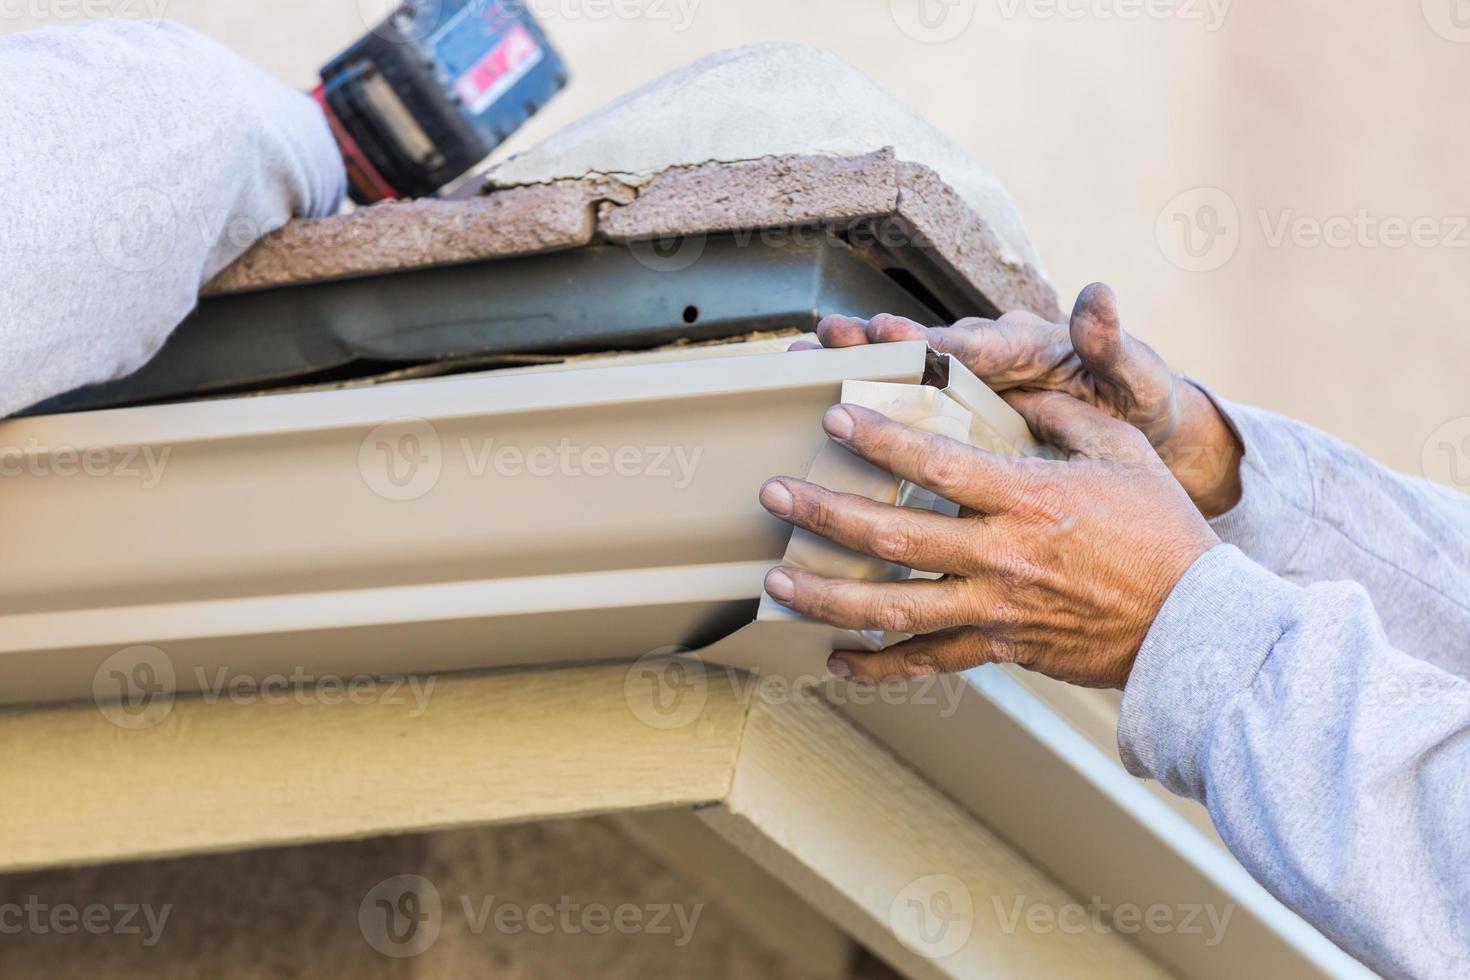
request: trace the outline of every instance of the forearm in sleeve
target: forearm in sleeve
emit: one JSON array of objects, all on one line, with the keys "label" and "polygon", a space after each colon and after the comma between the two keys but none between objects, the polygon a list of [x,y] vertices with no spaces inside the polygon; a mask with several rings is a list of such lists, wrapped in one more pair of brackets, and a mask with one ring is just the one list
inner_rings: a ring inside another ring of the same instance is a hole
[{"label": "forearm in sleeve", "polygon": [[1355,584],[1292,585],[1255,564],[1234,547],[1222,544],[1198,560],[1173,591],[1144,642],[1125,692],[1119,730],[1120,751],[1130,771],[1204,803],[1227,846],[1267,888],[1370,967],[1394,976],[1445,977],[1470,975],[1470,682],[1395,649],[1383,632],[1367,595]]},{"label": "forearm in sleeve", "polygon": [[332,214],[345,191],[344,169],[324,117],[312,99],[291,89],[213,41],[175,24],[98,21],[0,38],[0,65],[6,95],[0,102],[0,173],[7,199],[7,222],[0,230],[0,371],[0,417],[75,387],[125,376],[145,363],[195,305],[200,287],[262,236],[295,217]]},{"label": "forearm in sleeve", "polygon": [[1344,443],[1306,425],[1266,412],[1214,399],[1246,448],[1240,472],[1243,496],[1237,507],[1210,523],[1220,537],[1272,572],[1298,584],[1346,580],[1360,583],[1374,602],[1390,641],[1404,653],[1470,678],[1470,500],[1452,489],[1390,471]]}]

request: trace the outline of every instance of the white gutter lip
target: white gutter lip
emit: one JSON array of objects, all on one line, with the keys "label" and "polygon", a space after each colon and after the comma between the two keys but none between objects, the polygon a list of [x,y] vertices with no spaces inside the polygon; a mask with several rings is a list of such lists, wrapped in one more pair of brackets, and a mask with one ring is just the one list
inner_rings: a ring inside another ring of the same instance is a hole
[{"label": "white gutter lip", "polygon": [[376,425],[392,419],[417,418],[452,421],[562,408],[575,408],[637,400],[653,402],[708,397],[736,388],[747,393],[778,390],[797,384],[839,383],[849,378],[893,379],[912,370],[898,367],[915,361],[920,372],[927,347],[921,340],[894,344],[613,367],[592,367],[530,375],[495,373],[427,379],[356,389],[257,396],[14,419],[0,423],[0,440],[18,445],[32,438],[42,445],[75,447],[180,444],[322,432]]}]

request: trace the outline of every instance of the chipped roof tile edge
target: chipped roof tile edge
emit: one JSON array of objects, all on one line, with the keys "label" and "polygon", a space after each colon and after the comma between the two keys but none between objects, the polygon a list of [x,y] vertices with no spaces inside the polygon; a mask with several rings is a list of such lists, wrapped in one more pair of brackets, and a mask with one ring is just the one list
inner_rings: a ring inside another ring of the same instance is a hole
[{"label": "chipped roof tile edge", "polygon": [[343,216],[298,220],[269,235],[206,286],[207,296],[585,247],[593,243],[892,217],[908,228],[903,245],[931,250],[943,272],[1001,309],[1024,308],[1054,319],[1058,313],[1055,291],[1035,267],[1006,265],[1001,244],[993,229],[929,167],[897,160],[891,148],[857,156],[784,155],[731,163],[710,163],[672,168],[635,187],[610,177],[590,177],[501,189],[456,200],[428,200],[378,205]]},{"label": "chipped roof tile edge", "polygon": [[596,205],[604,201],[632,201],[635,192],[614,180],[587,179],[515,188],[465,200],[430,199],[379,204],[334,217],[295,220],[266,236],[210,282],[202,292],[208,296],[574,248],[591,244],[597,233]]}]

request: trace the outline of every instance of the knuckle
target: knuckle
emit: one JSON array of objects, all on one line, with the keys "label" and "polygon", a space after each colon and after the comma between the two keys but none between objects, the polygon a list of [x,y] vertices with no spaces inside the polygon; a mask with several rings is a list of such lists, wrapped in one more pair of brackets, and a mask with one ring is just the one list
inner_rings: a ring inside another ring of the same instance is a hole
[{"label": "knuckle", "polygon": [[1022,607],[1017,603],[1004,598],[997,599],[990,610],[988,618],[992,623],[1004,628],[1012,628],[1022,624],[1024,617]]},{"label": "knuckle", "polygon": [[1070,512],[1067,491],[1054,480],[1047,480],[1032,488],[1027,498],[1027,506],[1034,518],[1046,523],[1061,522]]},{"label": "knuckle", "polygon": [[914,628],[918,623],[920,612],[918,604],[912,597],[902,591],[889,591],[877,600],[871,617],[873,622],[880,628],[890,632],[907,633],[915,632]]},{"label": "knuckle", "polygon": [[919,649],[903,652],[901,659],[901,669],[904,676],[912,678],[919,677],[934,673],[938,670],[938,665],[932,653],[926,650]]},{"label": "knuckle", "polygon": [[831,497],[826,492],[811,494],[802,494],[797,498],[803,502],[803,516],[808,527],[813,532],[826,537],[833,529],[837,519]]},{"label": "knuckle", "polygon": [[1020,647],[1006,638],[989,637],[986,644],[986,657],[990,662],[1005,664],[1023,664],[1027,662],[1022,656]]},{"label": "knuckle", "polygon": [[830,586],[820,586],[804,587],[799,585],[790,607],[803,614],[827,622],[833,622],[841,613],[840,604]]},{"label": "knuckle", "polygon": [[1011,591],[1018,591],[1033,586],[1039,578],[1039,571],[1032,562],[1016,554],[1007,554],[998,559],[994,574],[1002,586]]},{"label": "knuckle", "polygon": [[918,472],[922,482],[930,488],[946,496],[945,491],[952,491],[961,488],[966,480],[967,470],[966,461],[954,447],[943,443],[925,446],[923,457],[918,468]]},{"label": "knuckle", "polygon": [[1038,424],[1047,431],[1052,432],[1065,433],[1068,428],[1069,417],[1065,400],[1068,396],[1054,392],[1049,392],[1038,400],[1036,411]]},{"label": "knuckle", "polygon": [[924,534],[910,519],[896,518],[880,525],[873,530],[869,542],[871,553],[886,560],[902,564],[911,564],[923,546]]}]

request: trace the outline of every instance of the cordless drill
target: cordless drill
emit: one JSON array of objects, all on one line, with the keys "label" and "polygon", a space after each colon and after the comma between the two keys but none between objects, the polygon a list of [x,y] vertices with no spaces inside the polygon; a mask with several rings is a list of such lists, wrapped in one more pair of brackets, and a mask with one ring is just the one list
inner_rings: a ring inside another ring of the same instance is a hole
[{"label": "cordless drill", "polygon": [[346,162],[352,199],[360,204],[433,195],[471,170],[567,84],[568,70],[521,0],[410,0],[321,70],[322,83],[313,93],[325,112]]}]

